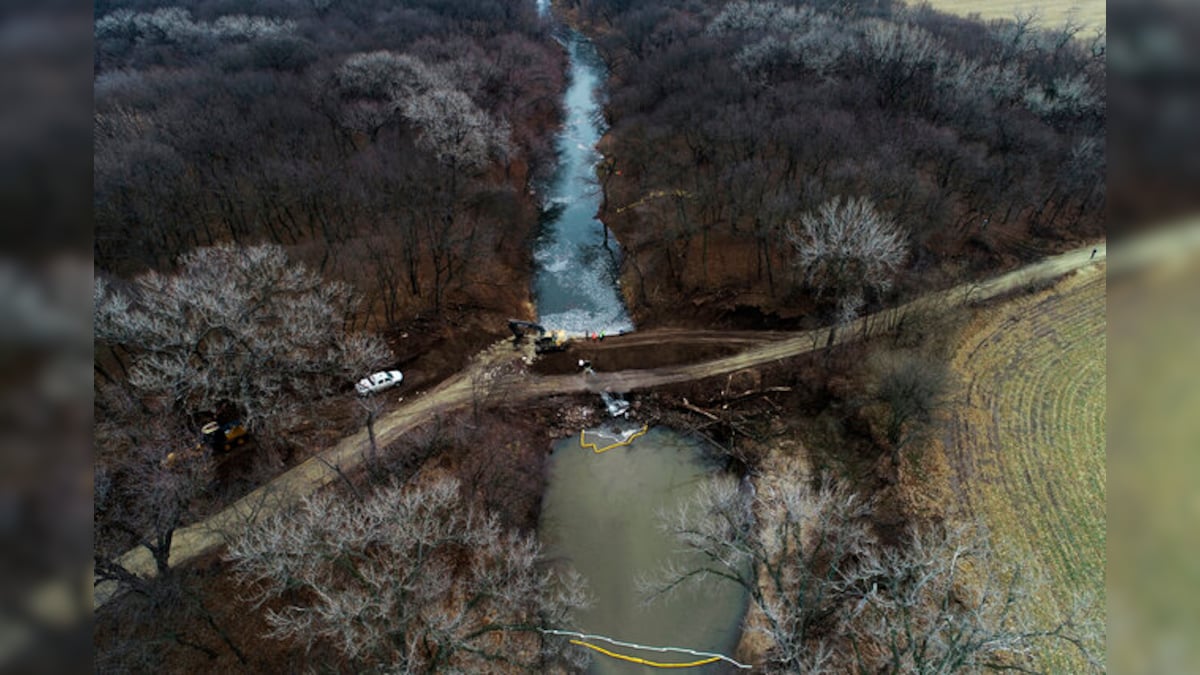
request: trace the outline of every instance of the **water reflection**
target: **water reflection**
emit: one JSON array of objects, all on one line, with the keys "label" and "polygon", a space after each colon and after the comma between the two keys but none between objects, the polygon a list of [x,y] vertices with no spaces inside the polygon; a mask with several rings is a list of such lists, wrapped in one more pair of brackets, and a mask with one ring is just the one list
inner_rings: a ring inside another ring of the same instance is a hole
[{"label": "water reflection", "polygon": [[[646,605],[634,582],[654,573],[670,561],[683,566],[701,561],[686,558],[657,528],[658,514],[693,496],[702,481],[719,469],[694,441],[664,428],[655,428],[626,446],[614,447],[599,454],[581,447],[579,436],[557,442],[549,464],[549,483],[543,502],[541,536],[550,553],[575,566],[587,580],[595,605],[577,617],[578,630],[642,644],[681,647],[731,654],[735,647],[747,597],[734,584],[712,583],[699,591],[690,590]],[[586,431],[585,441],[603,447],[642,428],[627,422],[613,422],[611,427]],[[601,674],[651,673],[659,670],[596,655],[590,672]],[[632,655],[667,662],[685,662],[684,657],[622,650]],[[689,673],[737,672],[725,663],[687,669]]]}]

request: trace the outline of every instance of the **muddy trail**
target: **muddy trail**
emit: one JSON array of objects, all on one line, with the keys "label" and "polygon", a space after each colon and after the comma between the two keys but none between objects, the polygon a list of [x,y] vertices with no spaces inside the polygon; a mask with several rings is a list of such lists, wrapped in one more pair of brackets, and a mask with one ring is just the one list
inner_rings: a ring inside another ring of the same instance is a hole
[{"label": "muddy trail", "polygon": [[[578,341],[566,352],[535,360],[528,345],[516,349],[508,339],[478,354],[465,369],[424,393],[404,394],[400,405],[379,417],[374,426],[378,446],[382,448],[433,417],[476,405],[520,406],[548,396],[608,392],[621,393],[720,377],[718,390],[733,373],[892,330],[913,314],[943,311],[960,305],[988,300],[1077,271],[1082,274],[1103,274],[1107,246],[1102,242],[1052,257],[985,281],[970,283],[930,294],[903,305],[871,314],[845,325],[798,332],[750,331],[707,331],[659,329],[608,337],[601,341]],[[217,549],[249,525],[295,505],[298,500],[359,467],[371,448],[365,428],[274,479],[208,519],[177,531],[172,544],[171,565],[182,564]],[[129,571],[153,575],[154,563],[144,547],[127,552],[121,562]],[[112,586],[96,586],[93,605],[98,607],[112,595]],[[578,370],[578,359],[590,360],[596,373],[586,377]]]}]

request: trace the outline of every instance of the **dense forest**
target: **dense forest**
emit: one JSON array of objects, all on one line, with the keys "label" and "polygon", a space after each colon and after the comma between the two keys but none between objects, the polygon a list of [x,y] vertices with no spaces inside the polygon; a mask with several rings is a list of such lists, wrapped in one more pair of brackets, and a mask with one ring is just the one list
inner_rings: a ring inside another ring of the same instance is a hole
[{"label": "dense forest", "polygon": [[[530,244],[538,210],[529,187],[554,165],[552,142],[564,76],[563,54],[530,3],[480,2],[365,2],[189,3],[186,7],[150,2],[97,2],[95,25],[95,142],[96,394],[98,459],[120,488],[147,458],[183,449],[207,422],[241,422],[264,451],[222,481],[228,498],[357,425],[367,413],[345,396],[356,379],[376,368],[401,366],[412,386],[444,376],[504,330],[503,317],[528,314]],[[133,542],[125,534],[111,542],[114,551]]]},{"label": "dense forest", "polygon": [[[600,178],[608,192],[603,216],[632,254],[624,280],[634,315],[644,323],[695,321],[680,306],[697,306],[699,320],[742,321],[748,327],[812,311],[815,293],[788,235],[801,216],[837,199],[866,198],[906,236],[908,252],[890,292],[907,294],[1045,255],[1105,231],[1105,61],[1103,36],[1073,23],[1049,31],[1029,17],[987,23],[893,2],[746,2],[577,0],[565,4],[592,30],[613,71],[608,116],[611,128]],[[885,296],[869,289],[862,302],[879,304]],[[837,303],[827,296],[816,307],[834,311]],[[827,321],[827,311],[810,318]]]},{"label": "dense forest", "polygon": [[[174,533],[377,416],[382,402],[353,401],[352,382],[376,368],[401,366],[412,386],[447,375],[504,330],[503,317],[529,315],[529,260],[538,208],[530,188],[552,169],[566,58],[532,3],[494,0],[191,2],[173,6],[151,0],[95,3],[94,49],[95,391],[95,579],[117,583],[129,596],[99,622],[97,669],[128,672],[163,664],[163,644],[204,660],[218,648],[246,663],[232,632],[197,595],[195,570],[177,572],[167,563]],[[510,466],[480,461],[460,468],[474,500],[496,500],[515,478],[497,479]],[[215,460],[195,439],[213,421],[252,444]],[[438,422],[420,438],[409,436],[401,458],[446,450],[448,423]],[[120,555],[137,546],[152,552],[159,575],[152,583],[130,572]],[[527,524],[530,497],[502,500]],[[404,474],[414,467],[403,459],[393,469]]]},{"label": "dense forest", "polygon": [[[541,183],[553,170],[568,65],[555,23],[565,21],[594,41],[610,70],[596,187],[602,191],[601,217],[623,246],[621,289],[639,328],[732,326],[765,329],[832,325],[825,347],[857,316],[924,291],[978,278],[1103,235],[1106,200],[1104,39],[1072,24],[1047,31],[1029,17],[985,23],[887,0],[563,0],[553,21],[538,16],[533,0],[206,0],[170,5],[157,0],[96,0],[94,33],[94,580],[116,590],[95,616],[96,671],[579,672],[589,656],[559,634],[592,599],[580,575],[546,557],[536,536],[550,438],[570,436],[602,416],[595,391],[516,407],[504,394],[541,375],[594,376],[585,351],[548,357],[495,344],[507,317],[534,318],[530,292]],[[987,543],[950,528],[918,530],[903,509],[853,491],[894,494],[950,389],[940,325],[932,320],[887,345],[856,345],[736,373],[760,391],[733,392],[734,374],[647,392],[632,404],[647,423],[688,429],[700,414],[725,472],[688,509],[705,517],[698,538],[684,517],[661,512],[660,532],[710,560],[769,618],[758,664],[776,672],[902,672],[1022,666],[1032,639],[1067,639],[1086,654],[1093,646],[1065,622],[1051,633],[1013,621],[1015,574],[980,579],[978,603],[959,597],[958,559],[987,560]],[[221,520],[221,544],[175,565],[176,536],[310,458],[336,479],[281,496],[265,490],[243,521]],[[866,467],[848,482],[764,469],[780,447],[801,448],[799,429],[818,417],[827,441],[805,449],[822,462],[837,452]],[[380,444],[376,426],[445,382],[458,398]],[[738,407],[770,392],[782,401],[712,431],[720,416],[689,403],[718,389]],[[355,379],[385,367],[405,369],[400,398],[352,396]],[[718,351],[672,354],[667,342],[621,354],[625,361],[706,358]],[[657,593],[691,582],[694,570],[670,570],[640,582]],[[359,455],[345,468],[322,454],[340,441]]]},{"label": "dense forest", "polygon": [[321,273],[353,284],[366,300],[360,320],[376,329],[391,329],[415,315],[467,304],[509,312],[528,296],[523,284],[496,284],[496,280],[524,280],[534,211],[527,189],[553,159],[550,144],[563,77],[562,57],[529,2],[286,2],[243,4],[215,1],[168,8],[157,2],[97,2],[95,37],[95,259],[100,271],[120,275],[171,267],[179,254],[218,242],[279,244]]}]

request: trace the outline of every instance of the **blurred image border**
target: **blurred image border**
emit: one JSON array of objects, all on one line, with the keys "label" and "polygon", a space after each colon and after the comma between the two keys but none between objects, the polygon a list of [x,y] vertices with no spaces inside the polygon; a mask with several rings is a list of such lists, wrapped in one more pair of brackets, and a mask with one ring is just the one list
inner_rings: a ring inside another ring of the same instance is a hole
[{"label": "blurred image border", "polygon": [[91,352],[91,141],[92,6],[88,2],[6,2],[0,9],[0,208],[4,224],[0,231],[0,448],[0,565],[0,672],[82,672],[91,670],[90,550],[92,393]]}]

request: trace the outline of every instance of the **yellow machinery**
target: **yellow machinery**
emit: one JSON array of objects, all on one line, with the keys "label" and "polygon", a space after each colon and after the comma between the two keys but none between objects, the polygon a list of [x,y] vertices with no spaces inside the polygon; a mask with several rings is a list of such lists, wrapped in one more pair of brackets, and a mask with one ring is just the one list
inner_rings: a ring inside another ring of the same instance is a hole
[{"label": "yellow machinery", "polygon": [[536,323],[514,319],[510,319],[508,323],[510,330],[514,333],[513,344],[518,345],[523,337],[528,336],[533,338],[536,353],[560,351],[566,350],[569,339],[565,330],[548,330],[541,325]]},{"label": "yellow machinery", "polygon": [[175,467],[180,463],[198,458],[210,453],[215,455],[225,453],[236,447],[244,445],[249,439],[248,431],[239,420],[222,425],[215,421],[211,421],[201,428],[201,440],[187,450],[171,452],[166,455],[162,462],[163,466],[169,468]]}]

